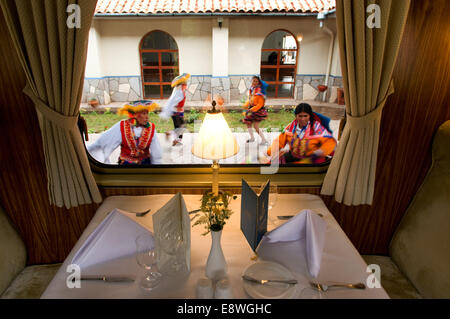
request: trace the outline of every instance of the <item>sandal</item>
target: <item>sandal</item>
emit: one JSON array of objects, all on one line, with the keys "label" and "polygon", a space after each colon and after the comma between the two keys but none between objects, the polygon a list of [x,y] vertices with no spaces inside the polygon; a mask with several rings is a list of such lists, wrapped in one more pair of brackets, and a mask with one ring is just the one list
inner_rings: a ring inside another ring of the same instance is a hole
[{"label": "sandal", "polygon": [[255,139],[250,139],[246,140],[246,143],[250,143],[255,141]]}]

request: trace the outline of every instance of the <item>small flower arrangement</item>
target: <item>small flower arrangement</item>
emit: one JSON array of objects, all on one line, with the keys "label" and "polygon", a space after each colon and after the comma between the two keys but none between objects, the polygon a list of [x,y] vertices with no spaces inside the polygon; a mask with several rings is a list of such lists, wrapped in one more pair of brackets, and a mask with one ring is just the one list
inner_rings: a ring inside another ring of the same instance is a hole
[{"label": "small flower arrangement", "polygon": [[202,214],[197,214],[192,218],[194,219],[198,218],[193,225],[193,227],[197,225],[204,224],[206,232],[201,235],[205,235],[212,231],[218,231],[222,230],[224,225],[226,224],[226,220],[228,220],[233,212],[232,210],[228,208],[230,202],[238,197],[228,192],[219,191],[219,195],[216,195],[212,192],[205,192],[201,199],[201,210]]}]

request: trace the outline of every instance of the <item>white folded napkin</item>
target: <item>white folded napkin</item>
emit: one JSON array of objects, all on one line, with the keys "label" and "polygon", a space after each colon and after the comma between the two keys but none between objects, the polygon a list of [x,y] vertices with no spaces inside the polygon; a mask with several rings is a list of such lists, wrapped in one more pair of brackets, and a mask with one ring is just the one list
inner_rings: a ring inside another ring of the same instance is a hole
[{"label": "white folded napkin", "polygon": [[325,240],[327,224],[323,218],[310,210],[304,210],[282,225],[264,235],[259,245],[258,250],[263,249],[264,245],[280,242],[298,242],[306,248],[302,251],[299,251],[300,254],[307,254],[305,256],[309,272],[313,277],[317,277],[320,270],[321,261]]},{"label": "white folded napkin", "polygon": [[94,265],[136,254],[136,245],[135,240],[137,236],[143,233],[151,233],[146,228],[140,225],[129,217],[129,213],[122,211],[118,209],[114,209],[91,234],[74,256],[72,260],[72,264],[77,264],[83,269]]}]

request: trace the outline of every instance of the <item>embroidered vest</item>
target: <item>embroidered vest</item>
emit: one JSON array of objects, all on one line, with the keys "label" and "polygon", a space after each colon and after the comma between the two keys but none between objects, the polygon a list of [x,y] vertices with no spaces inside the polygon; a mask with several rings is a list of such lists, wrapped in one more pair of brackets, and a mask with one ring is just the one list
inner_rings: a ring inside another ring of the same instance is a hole
[{"label": "embroidered vest", "polygon": [[148,128],[143,128],[142,133],[140,138],[136,139],[134,133],[131,122],[131,120],[123,120],[120,124],[121,133],[122,137],[121,150],[120,157],[119,158],[120,162],[125,161],[136,164],[140,164],[146,158],[150,157],[150,150],[149,150],[155,131],[155,126],[152,122]]}]

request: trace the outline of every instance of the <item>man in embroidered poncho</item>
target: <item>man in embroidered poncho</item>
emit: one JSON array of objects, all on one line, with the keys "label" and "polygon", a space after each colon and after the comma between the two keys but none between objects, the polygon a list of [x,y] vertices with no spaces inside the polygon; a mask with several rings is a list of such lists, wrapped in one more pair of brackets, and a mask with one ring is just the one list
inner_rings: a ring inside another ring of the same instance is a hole
[{"label": "man in embroidered poncho", "polygon": [[148,113],[156,108],[157,104],[147,100],[142,100],[127,104],[117,112],[120,114],[127,114],[129,119],[122,120],[103,133],[95,142],[87,147],[90,154],[97,160],[104,163],[110,164],[109,156],[120,144],[121,148],[118,165],[131,165],[162,164],[162,150],[156,133],[155,124],[149,122]]}]

